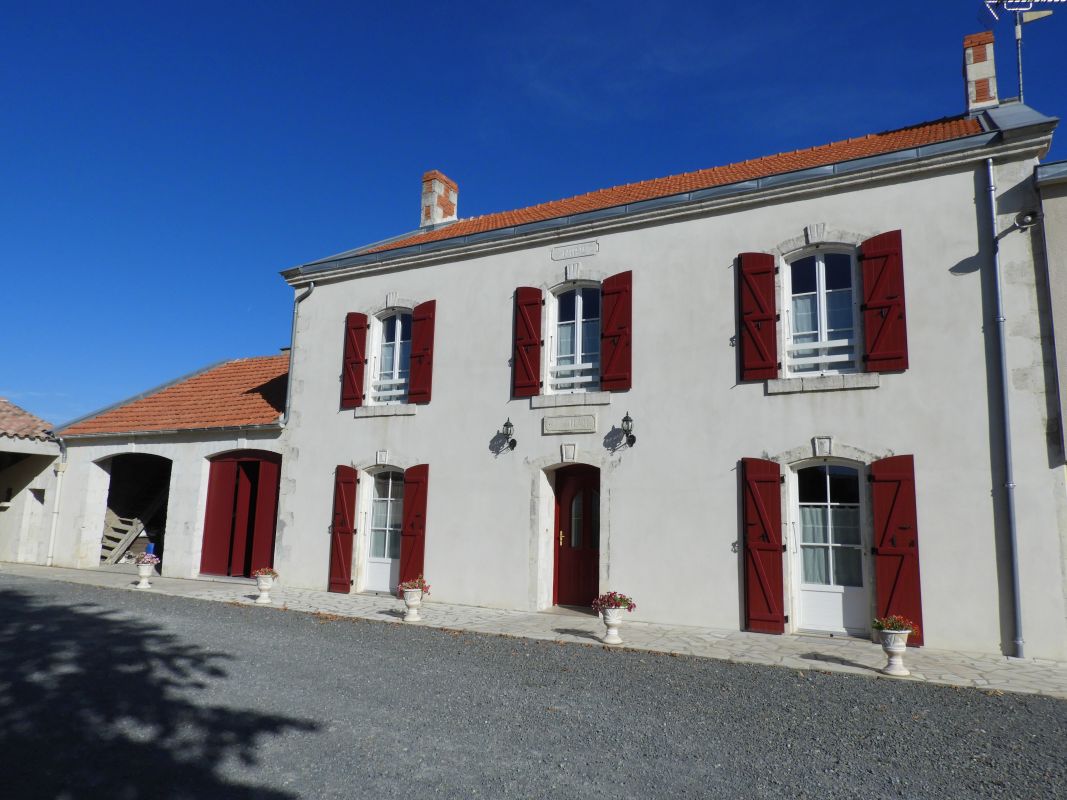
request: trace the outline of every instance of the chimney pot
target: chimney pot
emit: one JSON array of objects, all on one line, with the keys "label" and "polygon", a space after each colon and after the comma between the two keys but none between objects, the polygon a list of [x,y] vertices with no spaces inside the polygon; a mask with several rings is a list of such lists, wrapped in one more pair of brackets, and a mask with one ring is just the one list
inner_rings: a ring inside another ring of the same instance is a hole
[{"label": "chimney pot", "polygon": [[997,91],[994,52],[994,37],[992,31],[987,31],[969,35],[964,38],[964,71],[967,99],[967,112],[975,112],[986,108],[998,106],[999,102]]},{"label": "chimney pot", "polygon": [[422,182],[421,214],[420,227],[428,227],[453,222],[458,219],[458,187],[456,183],[438,170],[430,170],[423,175]]}]

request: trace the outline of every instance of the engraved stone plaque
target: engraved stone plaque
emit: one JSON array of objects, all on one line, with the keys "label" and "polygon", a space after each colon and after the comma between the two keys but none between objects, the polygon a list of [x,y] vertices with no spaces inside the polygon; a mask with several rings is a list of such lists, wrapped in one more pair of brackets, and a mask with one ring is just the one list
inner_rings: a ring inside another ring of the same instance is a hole
[{"label": "engraved stone plaque", "polygon": [[583,414],[570,416],[548,417],[543,418],[543,435],[577,433],[596,433],[596,414]]},{"label": "engraved stone plaque", "polygon": [[599,249],[599,245],[597,241],[579,243],[560,246],[552,248],[551,257],[553,261],[567,261],[589,256],[593,256],[597,254]]}]

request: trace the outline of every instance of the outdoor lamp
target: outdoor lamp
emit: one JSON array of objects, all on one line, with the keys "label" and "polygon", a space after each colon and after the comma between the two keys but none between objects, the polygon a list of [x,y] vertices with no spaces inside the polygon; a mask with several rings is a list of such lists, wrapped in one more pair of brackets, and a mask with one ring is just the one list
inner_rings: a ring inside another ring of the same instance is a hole
[{"label": "outdoor lamp", "polygon": [[628,412],[623,418],[621,424],[621,428],[625,436],[628,447],[633,447],[636,442],[636,436],[632,434],[633,428],[633,421]]},{"label": "outdoor lamp", "polygon": [[501,432],[507,441],[509,449],[514,450],[517,445],[516,439],[512,438],[514,431],[514,427],[509,418],[508,418],[502,427]]}]

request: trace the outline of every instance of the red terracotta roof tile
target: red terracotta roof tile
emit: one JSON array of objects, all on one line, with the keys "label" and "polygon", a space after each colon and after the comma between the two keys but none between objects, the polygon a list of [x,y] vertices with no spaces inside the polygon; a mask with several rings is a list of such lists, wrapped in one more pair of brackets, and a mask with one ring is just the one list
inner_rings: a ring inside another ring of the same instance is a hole
[{"label": "red terracotta roof tile", "polygon": [[978,134],[983,130],[977,119],[968,117],[954,117],[893,131],[876,134],[708,169],[618,186],[524,208],[460,220],[435,230],[415,234],[368,249],[367,253],[380,252],[535,222],[744,181],[862,158]]},{"label": "red terracotta roof tile", "polygon": [[275,422],[284,410],[289,362],[288,354],[242,359],[226,362],[146,396],[120,405],[89,418],[78,421],[60,431],[63,436],[76,435],[231,427],[268,424]]},{"label": "red terracotta roof tile", "polygon": [[4,398],[0,398],[0,436],[8,436],[16,438],[47,440],[51,438],[52,425],[30,413]]}]

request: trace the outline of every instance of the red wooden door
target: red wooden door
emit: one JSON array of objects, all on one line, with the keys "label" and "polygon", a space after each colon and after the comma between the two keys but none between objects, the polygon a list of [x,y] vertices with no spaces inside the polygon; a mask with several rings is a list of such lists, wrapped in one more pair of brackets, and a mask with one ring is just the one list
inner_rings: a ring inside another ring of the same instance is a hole
[{"label": "red wooden door", "polygon": [[255,501],[250,566],[252,572],[262,567],[273,567],[273,557],[275,544],[277,509],[280,480],[280,462],[267,460],[259,461],[258,483]]},{"label": "red wooden door", "polygon": [[555,533],[556,571],[555,602],[561,605],[588,606],[597,595],[599,584],[599,470],[585,465],[561,468],[556,474],[556,509],[557,529]]},{"label": "red wooden door", "polygon": [[348,465],[340,465],[336,468],[335,477],[332,522],[330,528],[330,551],[328,571],[328,591],[338,593],[351,593],[351,574],[355,512],[355,500],[358,483],[358,472]]},{"label": "red wooden door", "polygon": [[218,460],[211,463],[209,475],[209,480],[200,571],[205,574],[226,575],[228,570],[233,523],[236,482],[237,462],[232,460]]},{"label": "red wooden door", "polygon": [[258,461],[239,461],[237,470],[233,524],[231,539],[230,556],[227,574],[232,576],[250,574],[246,563],[254,527],[254,503],[258,486]]},{"label": "red wooden door", "polygon": [[248,577],[254,569],[264,566],[273,566],[273,558],[281,457],[270,452],[249,450],[230,453],[213,459],[210,470],[201,564],[201,573]]}]

